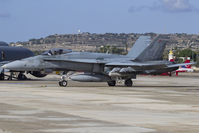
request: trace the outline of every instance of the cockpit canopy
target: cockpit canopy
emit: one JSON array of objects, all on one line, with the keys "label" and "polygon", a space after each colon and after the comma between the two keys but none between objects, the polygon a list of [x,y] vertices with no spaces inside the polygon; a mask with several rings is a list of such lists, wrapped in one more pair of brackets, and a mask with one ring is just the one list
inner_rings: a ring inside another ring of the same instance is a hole
[{"label": "cockpit canopy", "polygon": [[64,49],[58,48],[55,48],[51,49],[43,53],[42,55],[59,55],[68,53],[72,52],[72,49]]}]

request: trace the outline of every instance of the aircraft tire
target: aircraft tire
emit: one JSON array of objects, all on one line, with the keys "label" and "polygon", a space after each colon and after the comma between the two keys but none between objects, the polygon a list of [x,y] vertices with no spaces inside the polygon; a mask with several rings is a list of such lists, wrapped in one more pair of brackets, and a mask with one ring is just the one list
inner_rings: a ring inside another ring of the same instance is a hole
[{"label": "aircraft tire", "polygon": [[125,86],[130,87],[132,87],[133,83],[131,79],[127,79],[126,81],[125,79]]},{"label": "aircraft tire", "polygon": [[107,82],[109,86],[115,86],[116,85],[116,81],[109,81]]},{"label": "aircraft tire", "polygon": [[19,80],[27,80],[27,78],[24,74],[20,73],[17,78]]},{"label": "aircraft tire", "polygon": [[65,80],[61,80],[63,81],[59,81],[59,86],[64,87],[68,86],[67,85],[67,81]]},{"label": "aircraft tire", "polygon": [[61,81],[58,82],[60,87],[61,85],[62,87],[62,82]]}]

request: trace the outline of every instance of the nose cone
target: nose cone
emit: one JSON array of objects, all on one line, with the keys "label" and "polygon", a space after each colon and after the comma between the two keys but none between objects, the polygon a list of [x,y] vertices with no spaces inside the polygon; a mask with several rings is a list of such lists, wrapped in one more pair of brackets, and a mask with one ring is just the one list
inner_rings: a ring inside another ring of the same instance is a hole
[{"label": "nose cone", "polygon": [[14,61],[12,62],[11,62],[2,66],[4,69],[7,69],[15,71],[24,71],[24,70],[26,66],[26,62],[24,61]]}]

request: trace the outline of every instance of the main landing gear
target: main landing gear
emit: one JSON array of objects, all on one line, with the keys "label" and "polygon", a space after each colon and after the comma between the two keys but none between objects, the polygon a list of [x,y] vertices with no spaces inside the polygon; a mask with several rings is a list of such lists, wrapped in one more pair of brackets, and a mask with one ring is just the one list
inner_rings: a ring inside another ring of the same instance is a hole
[{"label": "main landing gear", "polygon": [[11,80],[15,79],[20,80],[27,80],[28,79],[23,73],[19,73],[18,76],[16,73],[10,72],[10,75],[9,75],[7,80]]},{"label": "main landing gear", "polygon": [[18,80],[27,80],[28,79],[23,73],[19,73],[17,77]]},{"label": "main landing gear", "polygon": [[107,82],[109,86],[115,86],[116,85],[116,81],[114,79],[113,81],[109,81]]},{"label": "main landing gear", "polygon": [[[131,79],[127,79],[124,81],[124,85],[127,87],[132,87],[133,85],[133,81]],[[107,82],[109,86],[116,86],[116,81],[114,79],[113,81],[109,81]]]},{"label": "main landing gear", "polygon": [[131,87],[132,87],[133,83],[131,79],[127,79],[128,80],[125,80],[124,84],[126,85],[124,86]]}]

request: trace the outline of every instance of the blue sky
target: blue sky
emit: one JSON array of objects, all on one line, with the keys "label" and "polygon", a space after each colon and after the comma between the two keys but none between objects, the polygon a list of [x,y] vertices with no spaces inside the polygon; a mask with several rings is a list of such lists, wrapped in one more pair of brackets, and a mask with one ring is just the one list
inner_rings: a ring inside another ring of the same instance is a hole
[{"label": "blue sky", "polygon": [[147,32],[164,33],[180,33],[199,34],[199,0],[0,0],[0,40],[8,42],[25,41],[30,39],[43,37],[54,34],[58,34],[77,33],[79,28],[82,32],[99,33],[105,33],[109,32],[118,33],[143,33]]}]

